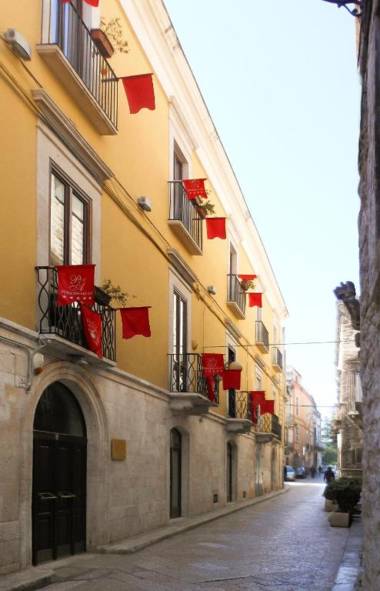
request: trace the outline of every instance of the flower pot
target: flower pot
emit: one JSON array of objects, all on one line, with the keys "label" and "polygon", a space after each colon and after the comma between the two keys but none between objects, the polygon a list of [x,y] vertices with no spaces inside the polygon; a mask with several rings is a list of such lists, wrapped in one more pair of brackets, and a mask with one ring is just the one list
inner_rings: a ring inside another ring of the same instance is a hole
[{"label": "flower pot", "polygon": [[199,218],[204,219],[206,218],[207,214],[206,210],[203,208],[196,205],[195,206],[196,210],[199,216]]},{"label": "flower pot", "polygon": [[329,514],[328,519],[329,522],[332,527],[343,527],[347,528],[350,527],[351,523],[351,515],[350,513],[346,513],[334,511]]},{"label": "flower pot", "polygon": [[245,280],[241,280],[240,283],[241,288],[243,291],[247,291],[250,287],[250,282],[249,282]]},{"label": "flower pot", "polygon": [[105,32],[100,29],[91,29],[91,37],[94,42],[100,53],[104,58],[111,58],[114,52],[114,49]]},{"label": "flower pot", "polygon": [[95,286],[94,295],[95,302],[100,305],[109,306],[112,297],[99,287]]}]

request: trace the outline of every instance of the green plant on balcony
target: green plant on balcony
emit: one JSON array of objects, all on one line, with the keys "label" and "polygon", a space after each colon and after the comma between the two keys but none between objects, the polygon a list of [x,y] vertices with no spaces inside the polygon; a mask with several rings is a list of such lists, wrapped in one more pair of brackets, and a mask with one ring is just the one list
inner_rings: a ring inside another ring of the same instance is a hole
[{"label": "green plant on balcony", "polygon": [[254,289],[255,287],[254,281],[253,280],[249,280],[243,279],[240,282],[241,290],[246,291],[250,289]]},{"label": "green plant on balcony", "polygon": [[202,219],[206,217],[208,215],[214,215],[215,213],[215,205],[213,204],[209,201],[202,203],[202,201],[197,199],[195,205],[195,207],[199,215]]},{"label": "green plant on balcony", "polygon": [[124,38],[122,26],[119,18],[113,18],[108,20],[102,17],[100,21],[100,27],[103,32],[113,41],[113,44],[119,53],[127,54],[130,50],[129,48],[128,41]]},{"label": "green plant on balcony", "polygon": [[109,301],[120,306],[125,306],[130,295],[126,292],[118,285],[113,285],[111,280],[107,279],[102,282],[101,289],[108,297]]}]

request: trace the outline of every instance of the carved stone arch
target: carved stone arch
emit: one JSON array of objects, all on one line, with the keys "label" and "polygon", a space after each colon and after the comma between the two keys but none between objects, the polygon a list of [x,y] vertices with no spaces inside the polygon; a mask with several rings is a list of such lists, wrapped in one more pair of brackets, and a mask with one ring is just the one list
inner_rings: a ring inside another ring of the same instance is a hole
[{"label": "carved stone arch", "polygon": [[87,438],[87,509],[86,513],[87,529],[87,538],[86,542],[88,550],[97,546],[108,542],[107,527],[108,501],[109,497],[108,482],[109,436],[106,412],[98,391],[85,369],[68,362],[53,362],[44,368],[44,370],[35,380],[26,401],[20,427],[20,553],[21,567],[25,568],[32,563],[32,522],[31,513],[32,497],[33,453],[33,427],[35,412],[39,401],[46,388],[55,382],[61,382],[72,392],[80,406],[86,424]]}]

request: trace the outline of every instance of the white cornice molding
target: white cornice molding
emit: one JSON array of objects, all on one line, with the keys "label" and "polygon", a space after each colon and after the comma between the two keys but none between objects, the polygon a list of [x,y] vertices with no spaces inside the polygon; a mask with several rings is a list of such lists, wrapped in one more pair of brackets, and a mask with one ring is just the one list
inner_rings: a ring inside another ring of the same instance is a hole
[{"label": "white cornice molding", "polygon": [[208,178],[219,198],[233,228],[233,234],[242,245],[255,272],[259,275],[269,304],[282,321],[287,315],[286,306],[264,246],[253,220],[230,162],[222,144],[189,64],[183,51],[167,11],[162,0],[119,0],[136,35],[169,102],[173,105],[189,135]]}]

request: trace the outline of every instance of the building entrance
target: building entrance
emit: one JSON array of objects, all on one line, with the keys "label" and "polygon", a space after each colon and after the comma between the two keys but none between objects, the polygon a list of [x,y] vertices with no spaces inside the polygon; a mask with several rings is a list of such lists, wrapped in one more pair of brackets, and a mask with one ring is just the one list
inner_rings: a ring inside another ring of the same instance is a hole
[{"label": "building entrance", "polygon": [[33,564],[38,564],[42,562],[85,551],[86,543],[86,450],[87,444],[85,422],[79,405],[75,397],[65,385],[56,381],[44,391],[37,406],[34,422],[32,518],[32,538]]}]

